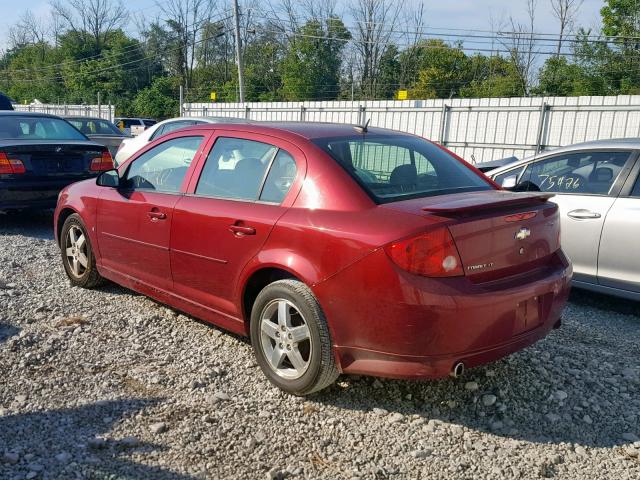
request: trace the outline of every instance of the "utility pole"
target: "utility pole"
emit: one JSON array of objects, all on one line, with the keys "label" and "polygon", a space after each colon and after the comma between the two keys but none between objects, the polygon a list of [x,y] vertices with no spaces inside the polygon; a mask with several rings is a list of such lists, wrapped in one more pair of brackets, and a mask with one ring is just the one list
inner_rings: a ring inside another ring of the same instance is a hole
[{"label": "utility pole", "polygon": [[236,59],[237,63],[238,71],[239,99],[242,104],[245,101],[244,96],[244,74],[242,56],[242,50],[240,34],[239,15],[239,11],[238,0],[233,0],[234,19],[235,29]]},{"label": "utility pole", "polygon": [[101,118],[102,109],[101,98],[101,93],[99,90],[97,93],[97,103],[98,117]]},{"label": "utility pole", "polygon": [[184,94],[183,86],[184,85],[180,85],[179,88],[179,117],[182,117],[183,115]]}]

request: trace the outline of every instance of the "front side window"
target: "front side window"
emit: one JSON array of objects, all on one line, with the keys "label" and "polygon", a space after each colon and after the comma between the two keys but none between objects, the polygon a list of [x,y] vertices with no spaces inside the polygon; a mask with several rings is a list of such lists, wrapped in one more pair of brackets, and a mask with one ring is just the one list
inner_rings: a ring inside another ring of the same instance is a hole
[{"label": "front side window", "polygon": [[256,201],[258,198],[266,171],[277,152],[278,148],[272,145],[256,141],[234,138],[221,137],[215,143],[208,157],[200,177],[195,194],[199,195],[223,198]]},{"label": "front side window", "polygon": [[48,117],[8,115],[6,116],[0,116],[0,139],[51,140],[86,140],[86,137],[65,120],[58,118]]},{"label": "front side window", "polygon": [[620,174],[631,152],[581,152],[563,154],[539,161],[528,165],[521,177],[519,183],[525,186],[527,190],[571,194],[592,194],[607,195]]},{"label": "front side window", "polygon": [[133,161],[127,172],[125,182],[125,188],[136,190],[151,190],[163,193],[178,193],[190,164],[194,158],[203,139],[201,136],[195,136],[171,139],[149,150]]},{"label": "front side window", "polygon": [[421,138],[401,135],[371,135],[348,136],[329,139],[317,139],[313,142],[323,149],[354,177],[363,188],[379,203],[444,194],[493,189],[487,180],[477,174],[439,147]]}]

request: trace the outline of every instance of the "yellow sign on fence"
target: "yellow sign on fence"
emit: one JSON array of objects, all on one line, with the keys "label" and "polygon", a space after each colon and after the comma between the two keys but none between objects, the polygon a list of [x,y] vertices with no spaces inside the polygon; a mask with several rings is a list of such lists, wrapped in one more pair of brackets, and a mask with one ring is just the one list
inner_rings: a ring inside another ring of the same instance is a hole
[{"label": "yellow sign on fence", "polygon": [[397,96],[398,100],[406,100],[408,97],[408,91],[406,90],[400,90],[397,92]]},{"label": "yellow sign on fence", "polygon": [[210,94],[210,98],[212,101],[216,101],[217,97],[217,95],[215,91],[212,91]]}]

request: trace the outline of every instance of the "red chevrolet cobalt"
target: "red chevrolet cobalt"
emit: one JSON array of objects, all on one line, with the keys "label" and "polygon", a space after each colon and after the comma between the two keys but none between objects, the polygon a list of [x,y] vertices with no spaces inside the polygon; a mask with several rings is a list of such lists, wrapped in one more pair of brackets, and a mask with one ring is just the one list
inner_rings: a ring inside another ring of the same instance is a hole
[{"label": "red chevrolet cobalt", "polygon": [[215,124],[182,129],[156,139],[115,170],[69,186],[60,195],[54,222],[64,267],[73,285],[91,288],[108,279],[238,334],[250,335],[257,361],[269,380],[285,391],[303,396],[332,384],[340,372],[417,379],[461,374],[464,369],[489,362],[530,345],[558,325],[569,291],[571,266],[560,247],[558,209],[544,194],[506,192],[453,154],[422,138],[388,130],[331,124],[283,123],[279,124]]}]

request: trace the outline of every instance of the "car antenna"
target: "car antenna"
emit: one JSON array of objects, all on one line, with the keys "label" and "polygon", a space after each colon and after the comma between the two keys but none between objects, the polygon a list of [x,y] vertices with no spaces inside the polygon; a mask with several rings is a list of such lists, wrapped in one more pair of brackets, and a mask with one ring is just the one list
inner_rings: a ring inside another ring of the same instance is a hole
[{"label": "car antenna", "polygon": [[355,130],[362,134],[367,133],[368,129],[368,124],[369,126],[370,119],[367,119],[364,125],[358,125],[354,126]]}]

